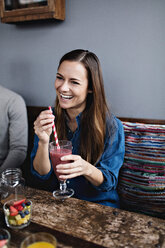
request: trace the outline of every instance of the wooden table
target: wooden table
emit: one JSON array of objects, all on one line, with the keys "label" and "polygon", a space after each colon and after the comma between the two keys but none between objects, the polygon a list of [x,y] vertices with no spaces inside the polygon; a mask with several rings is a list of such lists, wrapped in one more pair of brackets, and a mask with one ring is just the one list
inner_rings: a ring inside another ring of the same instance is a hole
[{"label": "wooden table", "polygon": [[27,198],[32,200],[33,204],[32,221],[29,226],[23,229],[19,230],[10,229],[5,226],[4,217],[2,210],[2,204],[0,207],[0,226],[3,226],[8,229],[11,234],[11,248],[18,248],[22,240],[31,233],[42,231],[48,232],[54,235],[57,239],[59,248],[75,248],[102,247],[125,248],[165,248],[165,220],[134,213],[108,207],[93,203],[72,198],[62,201],[55,200],[51,193],[27,187],[26,190],[26,194]]}]

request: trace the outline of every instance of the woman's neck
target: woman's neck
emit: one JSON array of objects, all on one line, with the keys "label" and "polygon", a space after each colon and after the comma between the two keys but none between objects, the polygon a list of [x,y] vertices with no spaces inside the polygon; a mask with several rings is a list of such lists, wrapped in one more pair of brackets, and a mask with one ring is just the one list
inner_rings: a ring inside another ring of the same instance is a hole
[{"label": "woman's neck", "polygon": [[69,121],[73,121],[77,119],[76,118],[79,114],[80,113],[76,111],[66,110],[66,111]]},{"label": "woman's neck", "polygon": [[68,125],[72,132],[76,132],[74,131],[76,130],[78,126],[77,127],[77,122],[76,117],[79,113],[74,112],[76,111],[72,112],[74,111],[68,111],[70,112],[66,111],[68,118],[68,122],[67,120]]}]

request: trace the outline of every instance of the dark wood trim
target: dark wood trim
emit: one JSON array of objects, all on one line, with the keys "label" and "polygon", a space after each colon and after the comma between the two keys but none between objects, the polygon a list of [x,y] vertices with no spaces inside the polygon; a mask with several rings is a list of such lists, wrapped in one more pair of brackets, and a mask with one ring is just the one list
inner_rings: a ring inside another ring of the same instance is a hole
[{"label": "dark wood trim", "polygon": [[132,122],[134,123],[135,122],[149,124],[156,124],[165,125],[165,120],[154,119],[150,119],[136,118],[122,117],[118,117],[121,121]]},{"label": "dark wood trim", "polygon": [[30,155],[33,146],[34,134],[34,122],[39,114],[40,114],[41,111],[48,109],[48,107],[34,106],[27,106],[27,110],[28,122],[28,152]]}]

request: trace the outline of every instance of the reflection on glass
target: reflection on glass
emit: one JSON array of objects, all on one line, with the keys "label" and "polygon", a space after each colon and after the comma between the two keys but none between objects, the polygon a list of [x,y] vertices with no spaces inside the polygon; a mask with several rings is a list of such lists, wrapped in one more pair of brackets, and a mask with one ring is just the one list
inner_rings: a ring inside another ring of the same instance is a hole
[{"label": "reflection on glass", "polygon": [[39,6],[43,6],[48,5],[48,1],[46,0],[5,0],[5,10],[13,10],[21,8],[26,8]]}]

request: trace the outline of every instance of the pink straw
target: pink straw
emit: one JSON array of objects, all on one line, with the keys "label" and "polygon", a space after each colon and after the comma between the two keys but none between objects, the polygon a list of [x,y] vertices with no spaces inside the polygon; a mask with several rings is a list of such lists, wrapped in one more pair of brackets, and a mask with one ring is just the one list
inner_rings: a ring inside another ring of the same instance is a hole
[{"label": "pink straw", "polygon": [[[60,148],[59,144],[56,130],[55,125],[55,123],[53,123],[53,132],[56,144],[57,147]],[[50,107],[49,105],[49,110],[53,111],[52,110],[51,105]]]}]

